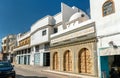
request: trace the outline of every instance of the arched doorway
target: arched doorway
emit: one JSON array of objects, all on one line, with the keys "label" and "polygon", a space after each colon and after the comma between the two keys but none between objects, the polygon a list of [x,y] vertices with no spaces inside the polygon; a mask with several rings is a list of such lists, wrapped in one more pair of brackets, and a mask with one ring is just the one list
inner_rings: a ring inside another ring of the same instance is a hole
[{"label": "arched doorway", "polygon": [[68,50],[67,50],[64,55],[64,64],[63,62],[64,66],[64,71],[70,71],[68,72],[72,71],[72,55],[70,51]]},{"label": "arched doorway", "polygon": [[55,52],[53,55],[53,70],[58,70],[59,66],[58,57],[58,52]]},{"label": "arched doorway", "polygon": [[78,58],[79,59],[78,62],[79,73],[84,73],[91,74],[92,72],[92,62],[90,53],[88,49],[86,48],[84,48],[80,50]]}]

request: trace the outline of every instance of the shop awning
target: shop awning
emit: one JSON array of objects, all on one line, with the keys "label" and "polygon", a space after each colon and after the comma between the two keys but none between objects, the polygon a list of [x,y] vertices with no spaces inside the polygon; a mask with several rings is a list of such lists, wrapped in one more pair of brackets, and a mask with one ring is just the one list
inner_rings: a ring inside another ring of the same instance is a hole
[{"label": "shop awning", "polygon": [[111,48],[101,49],[100,52],[100,56],[105,56],[116,55],[120,55],[120,48],[119,47],[117,48],[109,47]]}]

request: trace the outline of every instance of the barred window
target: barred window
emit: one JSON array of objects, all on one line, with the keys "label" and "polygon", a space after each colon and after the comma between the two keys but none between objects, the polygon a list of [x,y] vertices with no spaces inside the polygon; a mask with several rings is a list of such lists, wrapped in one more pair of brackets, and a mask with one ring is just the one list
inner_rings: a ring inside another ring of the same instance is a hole
[{"label": "barred window", "polygon": [[103,16],[105,16],[111,14],[115,12],[114,6],[114,2],[111,0],[106,1],[103,5],[102,10],[103,8]]}]

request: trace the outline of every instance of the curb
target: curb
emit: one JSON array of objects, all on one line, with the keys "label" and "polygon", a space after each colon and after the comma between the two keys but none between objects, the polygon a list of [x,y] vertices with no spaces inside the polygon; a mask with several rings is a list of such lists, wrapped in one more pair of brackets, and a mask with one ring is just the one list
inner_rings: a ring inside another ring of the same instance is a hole
[{"label": "curb", "polygon": [[99,77],[91,76],[92,77],[89,76],[77,74],[68,73],[64,72],[61,72],[49,70],[43,70],[43,72],[53,73],[56,74],[65,76],[69,76],[69,78],[74,78],[72,77],[79,78],[97,78]]}]

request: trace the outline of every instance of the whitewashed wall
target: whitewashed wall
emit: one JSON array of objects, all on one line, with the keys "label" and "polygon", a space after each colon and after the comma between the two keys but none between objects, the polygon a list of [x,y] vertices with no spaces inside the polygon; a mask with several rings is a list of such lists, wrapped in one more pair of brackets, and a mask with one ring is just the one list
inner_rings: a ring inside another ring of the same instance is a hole
[{"label": "whitewashed wall", "polygon": [[[102,7],[106,0],[90,0],[90,10],[91,14],[89,15],[91,15],[91,19],[93,19],[95,21],[96,25],[96,31],[98,38],[97,48],[98,56],[100,56],[99,53],[100,52],[99,48],[101,48],[110,47],[108,43],[111,41],[113,41],[115,45],[116,44],[118,46],[120,46],[120,34],[114,34],[120,32],[120,7],[119,9],[120,5],[120,0],[113,0],[115,5],[115,13],[113,13],[109,15],[103,17]],[[100,57],[98,57],[98,68],[99,78],[101,78],[101,68]],[[105,37],[100,37],[103,36]],[[112,35],[113,34],[115,35]]]},{"label": "whitewashed wall", "polygon": [[112,34],[113,33],[120,32],[119,28],[120,30],[120,22],[119,24],[120,16],[120,7],[119,9],[120,5],[120,0],[113,0],[115,5],[115,13],[108,15],[103,17],[102,12],[102,5],[103,5],[105,1],[108,1],[106,0],[90,0],[91,14],[91,19],[95,20],[96,22],[97,35],[99,36],[104,35]]},{"label": "whitewashed wall", "polygon": [[62,13],[61,12],[53,16],[55,20],[55,22],[56,24],[62,22]]},{"label": "whitewashed wall", "polygon": [[78,12],[79,9],[76,7],[71,7],[63,3],[61,3],[61,7],[62,17],[63,22],[65,22],[69,21],[70,17],[75,13]]},{"label": "whitewashed wall", "polygon": [[[42,30],[37,31],[33,34],[31,36],[31,47],[33,45],[37,45],[42,43],[47,42],[49,41],[49,37],[48,28],[43,28],[45,29],[40,29]],[[46,30],[46,35],[42,36],[42,31],[43,31]]]},{"label": "whitewashed wall", "polygon": [[100,45],[101,43],[100,47],[110,47],[109,42],[113,41],[114,45],[119,46],[120,46],[120,34],[117,35],[116,35],[105,37],[100,39]]},{"label": "whitewashed wall", "polygon": [[49,16],[46,16],[39,20],[34,24],[32,25],[31,29],[31,33],[32,33],[37,30],[37,29],[42,27],[45,26],[50,25],[54,25],[55,22],[54,21],[53,17],[48,15]]},{"label": "whitewashed wall", "polygon": [[[29,37],[31,32],[29,31],[30,32],[26,32],[23,36],[19,36],[18,39],[18,41],[20,41],[28,37]],[[20,35],[19,33],[18,35]]]}]

